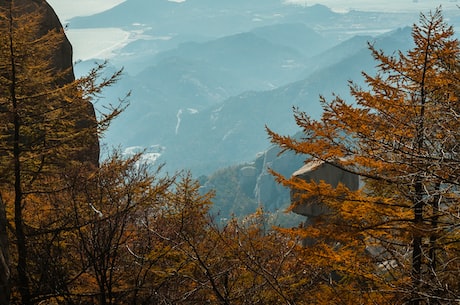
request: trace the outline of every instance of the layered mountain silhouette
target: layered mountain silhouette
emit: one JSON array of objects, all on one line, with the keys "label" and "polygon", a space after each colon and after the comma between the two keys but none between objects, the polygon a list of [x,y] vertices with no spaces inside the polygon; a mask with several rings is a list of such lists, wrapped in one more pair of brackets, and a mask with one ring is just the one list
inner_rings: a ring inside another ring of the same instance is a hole
[{"label": "layered mountain silhouette", "polygon": [[[182,53],[180,48],[157,57],[157,63],[135,76],[129,76],[125,81],[128,86],[132,86],[134,102],[114,124],[108,136],[115,142],[123,142],[128,146],[140,146],[160,145],[166,147],[162,154],[161,160],[166,162],[166,167],[172,170],[188,168],[200,174],[207,173],[219,167],[251,159],[269,145],[265,129],[265,125],[280,133],[291,134],[297,131],[292,114],[292,107],[298,107],[316,118],[320,115],[319,95],[330,96],[332,92],[344,97],[348,96],[348,80],[355,80],[359,85],[362,78],[360,73],[364,70],[372,74],[375,65],[367,45],[368,40],[387,50],[406,49],[410,46],[410,29],[402,29],[376,38],[368,36],[360,37],[346,41],[311,59],[299,60],[300,68],[294,73],[301,79],[283,84],[283,78],[273,89],[263,88],[262,80],[267,88],[277,80],[269,78],[271,70],[276,77],[275,65],[269,68],[273,61],[272,57],[261,56],[260,66],[264,66],[263,58],[267,59],[265,74],[258,79],[254,68],[254,80],[250,85],[256,87],[256,81],[261,82],[258,90],[251,90],[244,86],[251,82],[250,69],[243,64],[239,68],[237,60],[230,65],[217,65],[218,58],[212,63],[212,56],[199,57],[200,53],[194,54],[193,48],[199,47],[195,44],[183,48],[191,51]],[[204,44],[209,49],[208,44],[216,46],[219,42],[237,39],[233,37]],[[246,39],[261,40],[252,34],[240,34]],[[276,54],[277,48],[273,48],[269,53]],[[245,75],[239,78],[237,71]],[[287,48],[289,55],[295,54]],[[120,95],[120,91],[113,94]]]},{"label": "layered mountain silhouette", "polygon": [[[292,115],[292,106],[297,107],[316,117],[320,115],[319,94],[330,96],[332,92],[346,97],[348,93],[347,85],[349,80],[361,81],[361,71],[372,72],[375,64],[367,48],[369,42],[389,51],[408,48],[411,32],[403,28],[392,32],[388,30],[407,23],[407,14],[394,14],[366,13],[353,11],[347,14],[338,14],[321,5],[307,7],[288,5],[276,0],[224,1],[189,0],[179,3],[162,0],[128,0],[110,10],[93,16],[77,18],[70,21],[70,28],[116,26],[142,35],[121,49],[111,61],[117,67],[124,66],[126,72],[122,80],[105,94],[107,103],[132,90],[131,105],[113,124],[105,139],[110,145],[145,148],[157,156],[161,154],[159,161],[165,162],[167,171],[190,169],[195,175],[208,174],[220,167],[253,159],[257,153],[269,147],[265,125],[280,133],[293,133],[297,131]],[[76,68],[84,70],[88,63],[80,63]]]}]

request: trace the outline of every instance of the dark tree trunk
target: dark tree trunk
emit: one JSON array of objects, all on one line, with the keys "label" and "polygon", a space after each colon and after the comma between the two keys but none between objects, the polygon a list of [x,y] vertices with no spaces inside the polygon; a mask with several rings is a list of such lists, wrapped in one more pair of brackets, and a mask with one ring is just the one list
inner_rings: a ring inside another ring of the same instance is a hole
[{"label": "dark tree trunk", "polygon": [[10,282],[9,251],[7,227],[6,209],[0,194],[0,305],[8,305],[10,296]]},{"label": "dark tree trunk", "polygon": [[421,182],[417,182],[415,186],[415,190],[414,217],[414,224],[415,230],[413,240],[412,251],[413,249],[412,258],[412,280],[414,293],[410,305],[420,305],[420,299],[419,294],[422,281],[422,276],[421,272],[422,268],[422,237],[420,229],[423,223],[423,204],[422,191],[423,191]]},{"label": "dark tree trunk", "polygon": [[16,238],[16,246],[18,254],[18,259],[16,267],[18,274],[19,292],[21,296],[22,304],[27,305],[31,304],[31,297],[29,287],[29,283],[27,271],[27,253],[26,242],[22,212],[22,203],[23,197],[21,175],[21,167],[20,130],[21,127],[19,113],[17,96],[16,92],[17,86],[16,63],[16,55],[14,47],[15,42],[14,29],[13,3],[11,0],[9,11],[9,53],[11,65],[10,86],[9,97],[12,104],[13,116],[13,145],[14,179],[14,218]]}]

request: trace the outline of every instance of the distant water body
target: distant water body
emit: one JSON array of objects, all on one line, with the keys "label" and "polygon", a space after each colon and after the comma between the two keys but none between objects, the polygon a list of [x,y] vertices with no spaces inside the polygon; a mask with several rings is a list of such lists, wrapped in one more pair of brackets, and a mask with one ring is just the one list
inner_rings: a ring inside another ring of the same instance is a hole
[{"label": "distant water body", "polygon": [[287,0],[287,2],[310,6],[316,4],[321,4],[326,6],[337,12],[347,12],[351,10],[369,11],[390,12],[427,12],[435,9],[440,6],[442,6],[443,10],[459,10],[457,6],[460,4],[460,1],[456,0],[375,0],[371,1],[367,0],[352,0],[348,1],[338,0]]}]

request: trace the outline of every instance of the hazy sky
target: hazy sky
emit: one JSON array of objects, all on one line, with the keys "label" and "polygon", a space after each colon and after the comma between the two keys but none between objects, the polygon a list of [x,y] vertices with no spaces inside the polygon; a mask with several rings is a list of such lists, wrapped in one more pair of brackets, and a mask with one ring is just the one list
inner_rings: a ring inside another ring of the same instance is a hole
[{"label": "hazy sky", "polygon": [[310,5],[318,3],[325,5],[337,11],[347,11],[353,9],[371,11],[426,11],[434,9],[441,4],[444,9],[450,9],[454,8],[457,9],[457,0],[315,0],[289,0],[287,1]]},{"label": "hazy sky", "polygon": [[[109,58],[114,54],[113,51],[122,47],[128,43],[132,38],[129,32],[114,28],[104,29],[74,29],[70,26],[67,34],[73,45],[74,49],[74,60],[82,60],[94,58]],[[408,10],[418,12],[431,10],[442,4],[444,10],[451,9],[460,10],[456,7],[460,2],[456,2],[452,0],[419,0],[415,4],[414,0],[306,0],[284,0],[291,1],[310,6],[319,3],[325,5],[337,11],[344,11],[352,9],[388,11],[406,11]],[[48,0],[56,12],[63,23],[75,16],[89,15],[106,10],[126,0]],[[215,0],[218,1],[233,1],[231,0]],[[173,0],[179,2],[184,0]]]},{"label": "hazy sky", "polygon": [[[350,9],[396,11],[406,10],[417,11],[426,11],[435,8],[442,3],[444,9],[449,9],[453,8],[457,9],[456,5],[460,4],[457,0],[286,0],[289,1],[309,5],[320,3],[332,8],[337,11],[345,11]],[[62,21],[67,20],[74,16],[88,15],[108,9],[124,1],[125,0],[81,0],[77,1],[73,0],[47,0],[56,11]],[[215,0],[218,1],[233,1],[231,0]],[[182,0],[174,0],[179,2]]]},{"label": "hazy sky", "polygon": [[124,0],[66,0],[47,0],[48,2],[54,9],[58,15],[62,22],[71,18],[75,16],[79,16],[90,15],[102,11],[106,10],[120,3],[124,2]]}]

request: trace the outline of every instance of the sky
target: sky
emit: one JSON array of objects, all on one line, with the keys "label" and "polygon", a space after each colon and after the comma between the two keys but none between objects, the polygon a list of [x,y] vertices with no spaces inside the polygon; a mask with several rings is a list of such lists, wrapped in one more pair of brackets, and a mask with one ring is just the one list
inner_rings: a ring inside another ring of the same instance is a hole
[{"label": "sky", "polygon": [[[309,5],[320,4],[326,5],[336,11],[346,11],[351,9],[389,11],[426,11],[435,8],[442,3],[444,9],[456,8],[457,5],[460,5],[460,0],[285,0],[296,3]],[[63,23],[72,17],[79,16],[89,15],[106,10],[120,3],[124,2],[124,0],[81,0],[77,1],[73,0],[48,0],[57,13]],[[173,0],[179,2],[184,0]]]},{"label": "sky", "polygon": [[[134,34],[116,28],[94,29],[72,29],[71,24],[67,34],[73,46],[74,52],[74,61],[85,60],[94,58],[109,59],[113,56],[114,52],[136,38]],[[323,4],[338,12],[342,12],[354,9],[366,11],[407,11],[424,12],[432,10],[441,4],[444,10],[452,9],[459,10],[460,0],[279,0],[284,1],[296,2],[301,5],[306,5]],[[66,24],[72,17],[90,15],[109,9],[125,1],[126,0],[48,0],[51,6],[53,7],[63,24]],[[185,0],[170,0],[169,1],[181,2]],[[218,1],[233,1],[231,0],[215,0]]]},{"label": "sky", "polygon": [[450,9],[454,8],[457,9],[457,5],[460,5],[460,1],[456,0],[319,0],[315,1],[307,0],[287,0],[290,1],[302,4],[307,4],[308,6],[319,3],[329,7],[335,11],[340,12],[345,12],[351,10],[376,11],[390,11],[394,12],[409,11],[417,11],[415,12],[434,10],[437,6],[442,5],[444,9]]},{"label": "sky", "polygon": [[114,6],[118,5],[120,3],[124,2],[124,0],[77,0],[79,1],[71,0],[47,0],[48,3],[53,7],[60,19],[63,23],[73,17],[78,16],[82,16],[91,15],[102,11],[107,10]]}]

